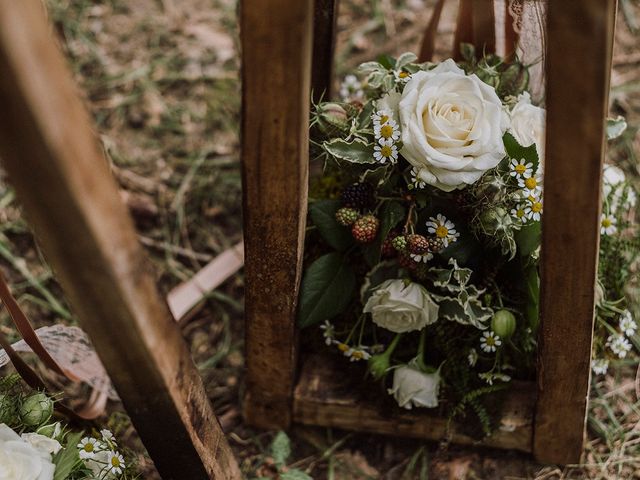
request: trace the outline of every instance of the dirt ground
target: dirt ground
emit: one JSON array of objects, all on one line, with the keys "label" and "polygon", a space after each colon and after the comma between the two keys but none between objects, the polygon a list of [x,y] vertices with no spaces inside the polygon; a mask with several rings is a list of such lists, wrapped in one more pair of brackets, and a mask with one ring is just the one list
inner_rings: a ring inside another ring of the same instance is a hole
[{"label": "dirt ground", "polygon": [[[215,256],[241,240],[242,218],[238,136],[240,111],[239,50],[235,0],[104,0],[48,0],[49,12],[91,112],[125,200],[135,220],[142,241],[156,266],[157,280],[163,292],[189,278]],[[315,479],[481,479],[640,478],[639,404],[633,388],[636,359],[595,384],[589,424],[589,441],[585,453],[586,466],[566,469],[539,465],[523,454],[358,434],[319,428],[295,428],[290,433],[294,452],[289,466],[307,471]],[[236,274],[211,295],[203,308],[183,329],[216,411],[248,478],[277,477],[270,463],[269,445],[274,433],[253,430],[243,425],[239,406],[243,368],[243,274]],[[340,11],[336,68],[338,76],[379,54],[416,51],[434,0],[343,0]],[[75,321],[38,250],[9,187],[0,182],[0,261],[23,304],[37,324]],[[636,156],[640,142],[640,38],[637,30],[640,19],[640,2],[629,0],[622,2],[617,28],[611,100],[613,113],[626,115],[631,128],[610,150],[610,157],[640,178]],[[135,452],[143,479],[159,478],[119,404],[109,405],[110,415],[104,419]],[[0,327],[12,336],[4,311],[0,317]]]}]

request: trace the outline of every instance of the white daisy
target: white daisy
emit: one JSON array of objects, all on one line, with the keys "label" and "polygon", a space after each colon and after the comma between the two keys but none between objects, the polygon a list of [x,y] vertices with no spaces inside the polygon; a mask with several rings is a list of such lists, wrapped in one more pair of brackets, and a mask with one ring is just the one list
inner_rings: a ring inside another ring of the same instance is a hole
[{"label": "white daisy", "polygon": [[413,167],[410,172],[411,178],[411,185],[413,188],[420,189],[424,189],[426,186],[426,182],[421,179],[419,175],[419,171],[417,167]]},{"label": "white daisy", "polygon": [[637,329],[637,324],[633,319],[630,312],[627,310],[621,315],[619,323],[619,328],[625,335],[629,337],[634,335]]},{"label": "white daisy", "polygon": [[532,169],[534,165],[530,162],[526,164],[524,159],[520,160],[512,159],[510,165],[510,175],[514,177],[530,177],[534,171]]},{"label": "white daisy", "polygon": [[511,212],[511,216],[515,218],[517,220],[523,223],[527,223],[527,219],[526,210],[529,206],[521,204],[516,206],[516,208],[512,209]]},{"label": "white daisy", "polygon": [[102,444],[96,439],[92,437],[84,437],[77,446],[79,450],[79,455],[81,459],[89,459],[94,457],[96,453],[102,449]]},{"label": "white daisy", "polygon": [[411,74],[408,72],[400,70],[394,70],[393,73],[395,79],[397,83],[404,83],[408,82],[411,78]]},{"label": "white daisy", "polygon": [[619,334],[615,335],[610,335],[607,340],[607,345],[615,355],[622,359],[626,357],[627,353],[631,350],[632,346],[631,343],[622,335]]},{"label": "white daisy", "polygon": [[437,214],[436,218],[430,216],[430,221],[425,222],[429,233],[434,234],[438,238],[442,240],[444,248],[448,247],[449,243],[455,242],[460,235],[455,229],[455,224],[449,220],[447,220],[445,216],[441,214]]},{"label": "white daisy", "polygon": [[410,254],[410,258],[417,263],[425,263],[432,259],[434,255],[430,252],[426,252],[428,253],[420,254]]},{"label": "white daisy", "polygon": [[481,346],[482,350],[488,353],[495,352],[496,350],[502,343],[499,336],[492,331],[484,331],[481,340],[480,338]]},{"label": "white daisy", "polygon": [[609,362],[607,359],[593,359],[591,362],[591,367],[594,374],[598,375],[602,375],[606,374],[608,370]]},{"label": "white daisy", "polygon": [[523,189],[523,195],[525,198],[531,196],[537,197],[541,194],[542,190],[542,176],[539,172],[534,175],[524,176],[518,178],[518,186]]},{"label": "white daisy", "polygon": [[525,215],[529,220],[540,221],[543,207],[542,200],[541,198],[533,198],[532,201],[530,196],[530,203],[525,208]]},{"label": "white daisy", "polygon": [[375,145],[373,157],[374,155],[375,160],[384,165],[388,160],[391,163],[395,163],[398,158],[398,150],[396,146],[392,144],[387,144],[383,145]]},{"label": "white daisy", "polygon": [[603,213],[601,219],[601,235],[612,235],[616,233],[617,229],[616,225],[617,221],[613,215],[607,215]]},{"label": "white daisy", "polygon": [[473,348],[472,347],[469,351],[467,359],[470,366],[473,367],[476,365],[478,357],[477,351]]},{"label": "white daisy", "polygon": [[388,110],[380,110],[373,113],[371,118],[374,126],[374,131],[391,120],[392,120],[392,113]]},{"label": "white daisy", "polygon": [[110,473],[114,475],[121,475],[125,467],[124,457],[118,452],[114,451],[110,451],[108,455],[107,463],[108,467]]},{"label": "white daisy", "polygon": [[361,83],[355,75],[347,75],[344,79],[341,85],[340,90],[340,94],[344,102],[355,100],[361,101],[360,100],[364,99],[364,94]]},{"label": "white daisy", "polygon": [[400,138],[400,131],[397,124],[394,120],[390,119],[387,122],[376,127],[374,125],[374,132],[378,141],[382,145],[387,145],[396,141]]},{"label": "white daisy", "polygon": [[344,355],[350,357],[351,362],[363,360],[366,361],[372,356],[366,351],[369,348],[365,346],[359,346],[357,347],[353,347],[348,350]]},{"label": "white daisy", "polygon": [[325,342],[327,346],[333,345],[335,333],[335,329],[333,325],[327,320],[325,320],[323,325],[319,326],[321,327],[319,328],[323,330],[323,337],[325,338]]}]

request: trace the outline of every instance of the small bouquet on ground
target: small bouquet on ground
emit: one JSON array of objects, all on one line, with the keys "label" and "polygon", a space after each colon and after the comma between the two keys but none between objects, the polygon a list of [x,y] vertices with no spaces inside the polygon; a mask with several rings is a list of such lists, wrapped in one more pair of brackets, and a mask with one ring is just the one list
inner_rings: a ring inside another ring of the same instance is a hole
[{"label": "small bouquet on ground", "polygon": [[360,79],[350,75],[341,90],[343,102],[322,102],[314,106],[311,123],[311,158],[323,163],[323,175],[311,184],[306,266],[300,294],[299,323],[301,327],[319,326],[326,346],[354,362],[364,363],[371,379],[381,382],[400,407],[440,407],[452,418],[470,407],[477,415],[482,432],[488,434],[494,429],[484,400],[508,386],[512,379],[533,379],[539,302],[538,263],[542,213],[545,110],[533,104],[528,93],[528,68],[516,60],[509,63],[494,55],[477,59],[472,46],[463,45],[463,62],[416,63],[416,56],[408,52],[395,59],[386,56],[359,66]]},{"label": "small bouquet on ground", "polygon": [[126,462],[111,431],[104,429],[94,435],[85,436],[81,433],[71,431],[59,421],[53,421],[54,399],[41,392],[26,393],[21,386],[19,376],[15,375],[0,378],[0,478],[16,480],[70,480],[93,479],[100,480],[135,479],[130,462]]}]

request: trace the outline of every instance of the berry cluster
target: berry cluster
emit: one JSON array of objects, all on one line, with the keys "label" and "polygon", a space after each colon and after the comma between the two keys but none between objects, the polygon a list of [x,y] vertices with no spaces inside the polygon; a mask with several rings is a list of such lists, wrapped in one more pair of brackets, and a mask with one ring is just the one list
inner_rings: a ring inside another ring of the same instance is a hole
[{"label": "berry cluster", "polygon": [[369,213],[363,214],[361,213],[369,210],[375,205],[375,193],[374,188],[371,184],[364,182],[359,182],[350,185],[345,188],[341,195],[342,208],[338,209],[335,216],[338,223],[346,227],[351,227],[351,231],[355,240],[360,243],[370,243],[374,241],[377,235],[379,227],[379,220],[373,215]]}]

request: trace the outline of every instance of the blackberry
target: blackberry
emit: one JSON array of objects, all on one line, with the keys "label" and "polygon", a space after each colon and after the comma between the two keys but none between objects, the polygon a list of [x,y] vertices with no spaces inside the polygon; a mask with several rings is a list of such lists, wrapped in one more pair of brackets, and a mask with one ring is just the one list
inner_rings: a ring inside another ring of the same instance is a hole
[{"label": "blackberry", "polygon": [[391,237],[387,237],[383,243],[382,246],[381,254],[382,258],[386,259],[387,258],[391,258],[397,254],[397,250],[393,247]]},{"label": "blackberry", "polygon": [[435,253],[439,252],[444,249],[444,243],[442,239],[437,237],[430,237],[427,239],[429,246],[429,251]]},{"label": "blackberry", "polygon": [[359,218],[353,225],[352,230],[352,234],[355,240],[360,243],[369,243],[373,241],[378,233],[379,221],[374,215],[366,215]]},{"label": "blackberry", "polygon": [[359,212],[352,208],[344,207],[337,210],[335,217],[338,223],[344,226],[349,226],[355,223],[359,216]]},{"label": "blackberry", "polygon": [[348,186],[342,191],[341,200],[343,206],[358,209],[367,209],[372,207],[375,201],[374,189],[371,184],[365,182],[361,183],[355,183]]},{"label": "blackberry", "polygon": [[407,236],[407,247],[409,252],[413,254],[421,255],[426,253],[430,251],[430,245],[428,239],[422,235],[416,234],[412,234]]},{"label": "blackberry", "polygon": [[417,268],[419,264],[412,259],[408,254],[401,254],[398,258],[398,263],[401,267],[406,269],[410,271],[415,271]]}]

